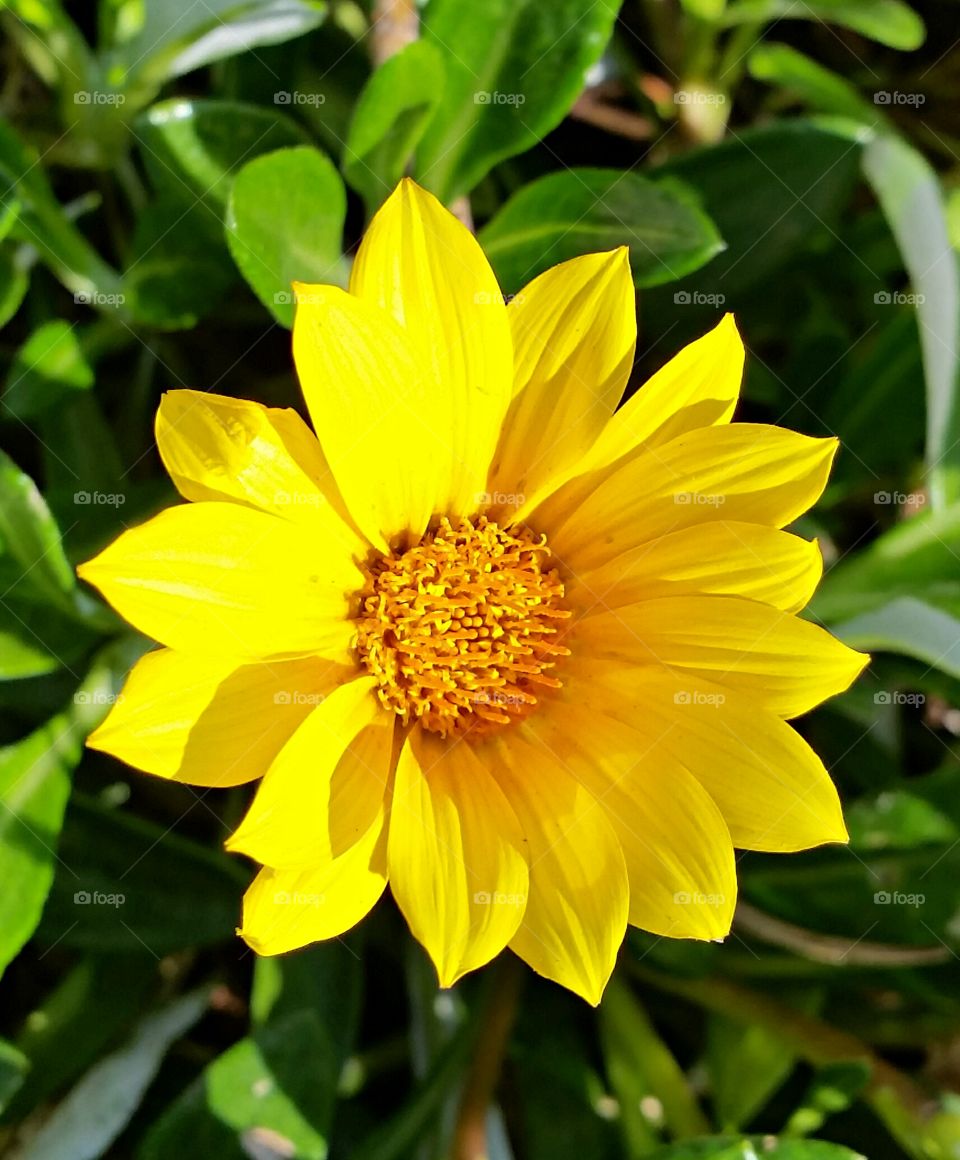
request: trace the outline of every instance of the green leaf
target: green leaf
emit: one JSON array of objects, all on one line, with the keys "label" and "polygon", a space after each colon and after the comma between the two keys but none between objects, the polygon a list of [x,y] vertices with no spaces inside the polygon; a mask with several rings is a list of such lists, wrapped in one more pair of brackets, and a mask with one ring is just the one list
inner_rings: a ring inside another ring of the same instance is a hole
[{"label": "green leaf", "polygon": [[702,1134],[708,1130],[708,1124],[698,1105],[684,1074],[670,1050],[656,1031],[642,1005],[625,983],[615,976],[607,986],[600,1009],[600,1027],[606,1065],[611,1084],[623,1110],[623,1128],[630,1156],[643,1156],[658,1139],[658,1134],[641,1111],[641,1102],[651,1095],[663,1109],[663,1121],[672,1136],[681,1138]]},{"label": "green leaf", "polygon": [[944,610],[926,601],[905,595],[880,607],[832,626],[833,634],[852,647],[864,651],[890,651],[913,657],[960,679],[960,614]]},{"label": "green leaf", "polygon": [[76,586],[76,579],[63,551],[59,529],[40,493],[30,478],[0,450],[0,554],[9,555],[24,577],[29,575],[31,585],[40,591],[49,603],[72,607],[72,594]]},{"label": "green leaf", "polygon": [[258,157],[242,168],[234,180],[226,216],[226,238],[231,252],[241,272],[261,301],[282,326],[292,327],[294,308],[291,284],[296,281],[346,284],[346,275],[342,255],[342,237],[346,208],[346,195],[340,176],[330,160],[316,149],[303,147],[281,150]]},{"label": "green leaf", "polygon": [[846,1110],[863,1091],[871,1077],[870,1067],[862,1061],[841,1061],[824,1066],[817,1070],[800,1106],[795,1109],[788,1122],[786,1132],[792,1135],[806,1135],[820,1130],[828,1117]]},{"label": "green leaf", "polygon": [[140,1103],[170,1046],[200,1019],[208,1008],[209,991],[203,988],[184,995],[144,1018],[126,1043],[96,1064],[57,1107],[31,1142],[31,1153],[46,1160],[94,1160],[104,1154],[126,1125]]},{"label": "green leaf", "polygon": [[18,587],[0,596],[0,682],[39,676],[75,665],[96,640],[96,636],[48,604],[32,600],[25,584],[21,583]]},{"label": "green leaf", "polygon": [[960,283],[957,260],[950,243],[942,191],[936,173],[922,155],[900,138],[880,134],[868,142],[863,155],[863,170],[878,198],[900,251],[915,297],[925,374],[927,407],[927,461],[931,499],[935,507],[960,496],[960,385],[958,345],[960,341]]},{"label": "green leaf", "polygon": [[408,45],[374,72],[359,96],[350,125],[343,156],[343,174],[348,183],[363,196],[369,216],[375,211],[404,174],[411,157],[443,95],[445,61],[433,42],[419,40]]},{"label": "green leaf", "polygon": [[[54,876],[60,830],[71,785],[71,775],[82,754],[84,737],[101,714],[99,706],[106,704],[113,685],[109,665],[104,661],[95,666],[75,699],[74,706],[16,744],[0,749],[0,880],[5,884],[0,896],[0,974],[34,932]],[[62,860],[59,868],[67,872]]]},{"label": "green leaf", "polygon": [[619,6],[614,0],[600,0],[585,7],[581,0],[490,0],[483,4],[465,4],[460,0],[430,0],[421,17],[421,37],[437,46],[444,59],[446,81],[444,97],[417,151],[416,176],[445,202],[472,189],[496,162],[528,149],[561,121],[583,89],[587,71],[596,63],[610,38]]},{"label": "green leaf", "polygon": [[[75,793],[64,824],[61,845],[63,866],[59,867],[38,934],[40,941],[106,952],[134,951],[145,948],[158,957],[178,949],[234,939],[241,897],[249,877],[238,863],[223,853],[170,833],[167,829]],[[200,808],[200,794],[184,786],[184,807]]]},{"label": "green leaf", "polygon": [[104,67],[108,76],[122,79],[126,90],[138,108],[147,103],[165,81],[225,58],[250,51],[260,46],[279,44],[306,33],[321,24],[327,11],[324,3],[301,0],[211,0],[185,9],[170,0],[152,0],[137,9],[139,20],[132,26],[128,18],[121,43],[107,56]]},{"label": "green leaf", "polygon": [[240,168],[255,157],[278,149],[308,143],[304,131],[280,112],[241,102],[210,99],[206,100],[171,100],[158,103],[136,121],[135,128],[145,165],[156,187],[171,199],[193,206],[198,200],[218,224],[228,200],[233,177]]},{"label": "green leaf", "polygon": [[867,102],[848,80],[788,45],[774,42],[763,42],[755,47],[749,55],[747,63],[750,76],[794,93],[815,110],[850,117],[870,125],[881,123],[885,120],[882,106]]},{"label": "green leaf", "polygon": [[16,248],[9,245],[0,245],[0,327],[4,326],[16,313],[21,305],[29,287],[29,276],[22,263],[18,261]]},{"label": "green leaf", "polygon": [[328,1035],[315,1012],[302,1011],[272,1022],[232,1046],[207,1067],[202,1076],[169,1108],[148,1135],[138,1155],[140,1160],[162,1160],[175,1155],[201,1155],[243,1160],[256,1152],[257,1144],[270,1145],[272,1153],[307,1160],[326,1160],[338,1071]]},{"label": "green leaf", "polygon": [[70,392],[88,390],[94,383],[94,373],[85,358],[76,333],[76,324],[58,320],[43,324],[35,330],[15,355],[3,397],[4,406],[16,417],[24,421],[35,418],[54,403],[58,403]]},{"label": "green leaf", "polygon": [[800,19],[820,21],[848,28],[889,47],[907,51],[915,50],[924,43],[925,29],[922,20],[908,5],[897,0],[805,0],[801,3],[796,0],[739,0],[728,7],[724,22],[728,26],[745,23],[763,24],[784,19]]},{"label": "green leaf", "polygon": [[556,172],[531,183],[514,195],[480,233],[480,240],[503,286],[513,293],[550,266],[581,254],[628,245],[635,284],[642,287],[672,281],[701,267],[723,248],[721,237],[690,191],[678,181],[652,181],[635,173],[600,169],[577,169]]},{"label": "green leaf", "polygon": [[[61,1091],[85,1072],[129,1024],[145,1009],[149,990],[154,987],[157,975],[155,958],[142,950],[136,955],[89,955],[66,973],[51,992],[27,1016],[14,1045],[29,1064],[29,1072],[3,1117],[8,1121],[19,1120],[40,1103]],[[70,1051],[62,1050],[65,1043],[70,1043]]]}]

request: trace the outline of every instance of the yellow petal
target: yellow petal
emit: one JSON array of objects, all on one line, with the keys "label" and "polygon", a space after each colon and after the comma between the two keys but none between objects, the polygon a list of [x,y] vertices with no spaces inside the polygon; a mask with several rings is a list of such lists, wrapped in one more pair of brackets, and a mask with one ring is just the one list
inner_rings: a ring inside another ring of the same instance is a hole
[{"label": "yellow petal", "polygon": [[[350,292],[393,315],[416,346],[431,383],[428,411],[420,418],[441,436],[441,446],[433,450],[442,490],[435,496],[436,510],[452,516],[473,512],[486,486],[487,474],[512,391],[512,351],[507,314],[496,279],[475,237],[429,193],[405,178],[376,214],[361,244],[351,273]],[[412,447],[406,461],[422,470]]]},{"label": "yellow petal", "polygon": [[261,662],[238,667],[235,658],[204,656],[159,649],[140,658],[128,676],[120,696],[99,728],[88,739],[87,744],[142,770],[170,779],[203,786],[233,786],[261,776],[277,753],[313,706],[352,672],[349,668],[313,659]]},{"label": "yellow petal", "polygon": [[549,269],[524,288],[508,305],[514,351],[514,397],[504,424],[488,487],[495,512],[524,511],[568,477],[608,423],[625,388],[632,365],[636,338],[635,294],[626,247],[610,252],[584,255]]},{"label": "yellow petal", "polygon": [[360,589],[363,578],[342,547],[305,534],[297,525],[237,504],[209,502],[170,508],[141,525],[124,532],[97,557],[78,568],[78,575],[98,588],[108,602],[137,629],[170,647],[209,655],[216,652],[240,658],[316,654],[335,660],[347,660],[352,628],[347,618],[347,594]]},{"label": "yellow petal", "polygon": [[387,883],[384,833],[370,834],[330,862],[315,868],[279,870],[265,868],[260,871],[244,897],[242,928],[239,933],[257,954],[267,956],[285,953],[313,942],[338,936],[355,926],[375,905]]},{"label": "yellow petal", "polygon": [[363,555],[368,548],[358,534],[345,525],[347,515],[332,474],[313,433],[293,410],[268,408],[258,403],[190,390],[177,390],[164,393],[156,417],[157,445],[166,468],[181,495],[192,501],[227,500],[237,501],[310,526],[313,534],[343,540],[349,552]]},{"label": "yellow petal", "polygon": [[585,618],[573,630],[575,650],[592,659],[607,658],[629,665],[655,665],[685,672],[748,695],[758,708],[786,718],[798,716],[848,687],[870,659],[836,640],[824,628],[756,602],[729,596],[683,596],[656,599]]},{"label": "yellow petal", "polygon": [[790,852],[848,839],[838,795],[820,759],[800,736],[780,718],[759,709],[754,698],[680,672],[593,662],[579,665],[567,683],[569,699],[584,707],[582,711],[613,715],[634,725],[652,762],[664,759],[682,762],[715,801],[727,823],[735,847],[774,852]]},{"label": "yellow petal", "polygon": [[643,385],[610,420],[585,460],[582,470],[593,470],[609,465],[641,445],[654,446],[665,443],[690,430],[729,422],[738,398],[744,362],[744,349],[732,314],[727,314],[713,330],[685,347]]},{"label": "yellow petal", "polygon": [[548,534],[551,547],[570,572],[582,574],[647,541],[680,529],[723,520],[784,527],[813,505],[823,491],[837,445],[836,439],[815,439],[770,425],[739,424],[695,430],[661,446],[627,457],[619,467],[578,477],[556,491],[529,518],[530,525]]},{"label": "yellow petal", "polygon": [[298,375],[317,435],[353,521],[370,541],[383,550],[393,541],[408,534],[415,539],[421,535],[435,511],[442,511],[445,494],[444,466],[450,455],[451,438],[443,403],[439,407],[429,368],[408,334],[378,306],[330,286],[296,285],[297,303],[293,332],[293,350]]},{"label": "yellow petal", "polygon": [[754,524],[725,521],[683,529],[639,545],[592,571],[569,578],[566,593],[569,600],[584,611],[602,611],[661,596],[697,594],[737,595],[760,601],[787,612],[797,612],[809,601],[822,575],[822,559],[818,544],[781,531]]},{"label": "yellow petal", "polygon": [[583,785],[575,779],[545,747],[514,730],[490,739],[491,758],[486,758],[519,819],[530,864],[529,898],[521,925],[509,946],[537,972],[572,990],[594,1006],[599,1003],[625,932],[629,901],[629,889],[623,852],[606,814]]},{"label": "yellow petal", "polygon": [[389,875],[392,891],[415,937],[425,946],[435,965],[441,986],[448,987],[498,954],[515,934],[527,903],[528,873],[523,840],[517,820],[502,791],[469,744],[446,741],[415,728],[405,744],[398,763],[388,842]]},{"label": "yellow petal", "polygon": [[279,753],[263,779],[247,815],[225,845],[229,851],[242,853],[274,868],[321,867],[347,851],[354,844],[382,831],[389,783],[395,717],[385,712],[375,697],[373,680],[365,676],[339,687],[314,708]]},{"label": "yellow petal", "polygon": [[526,727],[593,796],[604,811],[623,848],[630,888],[629,923],[659,935],[678,938],[719,939],[728,934],[738,893],[732,840],[721,812],[705,790],[671,752],[654,751],[648,738],[629,725],[597,710],[571,695],[531,716]]}]

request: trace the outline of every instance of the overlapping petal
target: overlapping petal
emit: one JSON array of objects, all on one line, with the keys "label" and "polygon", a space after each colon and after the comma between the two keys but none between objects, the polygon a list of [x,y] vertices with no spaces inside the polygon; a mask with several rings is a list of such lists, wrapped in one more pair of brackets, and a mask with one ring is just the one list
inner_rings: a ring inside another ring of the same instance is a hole
[{"label": "overlapping petal", "polygon": [[540,275],[509,302],[508,310],[514,349],[514,396],[503,427],[488,486],[493,510],[500,517],[515,510],[519,516],[570,475],[608,423],[624,391],[633,361],[636,338],[635,294],[626,247],[610,252],[585,255],[561,264]]},{"label": "overlapping petal", "polygon": [[134,666],[108,716],[87,740],[88,745],[153,774],[200,786],[232,786],[260,777],[314,704],[350,675],[350,668],[312,658],[237,665],[236,658],[190,654],[161,648],[146,654]]},{"label": "overlapping petal", "polygon": [[[350,291],[365,302],[394,317],[415,350],[418,364],[426,376],[427,409],[420,417],[437,436],[430,465],[437,475],[433,510],[455,517],[475,511],[486,486],[486,477],[512,391],[513,363],[510,330],[503,296],[487,260],[474,236],[431,194],[405,179],[379,210],[364,236],[351,274]],[[409,449],[407,464],[416,462],[418,444]],[[417,462],[417,471],[425,471],[428,464]]]},{"label": "overlapping petal", "polygon": [[818,544],[770,527],[733,521],[722,521],[685,528],[639,545],[591,571],[569,576],[565,592],[581,612],[601,612],[657,597],[675,595],[713,594],[741,596],[766,603],[785,612],[798,612],[811,598],[822,575],[822,558]]},{"label": "overlapping petal", "polygon": [[654,665],[691,674],[750,696],[758,708],[785,718],[798,716],[830,697],[847,689],[870,658],[847,647],[818,626],[755,601],[730,596],[680,596],[654,599],[583,619],[573,631],[574,646],[585,658],[607,658],[624,666]]},{"label": "overlapping petal", "polygon": [[243,853],[275,869],[322,868],[361,841],[375,839],[384,828],[390,784],[394,726],[394,716],[385,713],[374,695],[372,678],[362,676],[337,688],[316,705],[271,764],[243,821],[226,843],[228,850]]},{"label": "overlapping petal", "polygon": [[833,439],[816,439],[769,425],[737,424],[693,430],[666,444],[628,456],[618,467],[575,478],[548,498],[528,519],[533,526],[550,529],[550,547],[570,572],[584,574],[644,542],[683,528],[723,520],[784,527],[813,505],[823,491],[838,442]]},{"label": "overlapping petal", "polygon": [[232,503],[204,502],[169,508],[144,524],[124,532],[95,558],[77,569],[80,576],[95,586],[121,615],[145,634],[170,647],[204,655],[216,652],[238,658],[288,657],[306,654],[347,662],[352,631],[346,598],[361,587],[362,577],[343,545],[305,534],[296,524]]},{"label": "overlapping petal", "polygon": [[450,986],[462,975],[488,962],[513,939],[526,909],[529,883],[525,838],[509,799],[471,746],[415,729],[407,740],[398,763],[388,846],[389,872],[393,893],[414,935],[426,947],[436,967],[441,986]]},{"label": "overlapping petal", "polygon": [[625,932],[629,903],[629,887],[623,851],[605,811],[581,782],[568,772],[549,749],[515,730],[508,736],[499,733],[482,750],[482,760],[493,772],[516,814],[523,834],[530,867],[529,896],[521,924],[509,945],[538,973],[557,982],[597,1005],[614,965]]},{"label": "overlapping petal", "polygon": [[233,500],[307,525],[313,534],[344,544],[353,554],[364,555],[368,547],[351,525],[334,479],[315,436],[294,410],[265,407],[259,403],[191,390],[175,390],[164,393],[156,417],[156,440],[164,465],[183,497],[195,501]]}]

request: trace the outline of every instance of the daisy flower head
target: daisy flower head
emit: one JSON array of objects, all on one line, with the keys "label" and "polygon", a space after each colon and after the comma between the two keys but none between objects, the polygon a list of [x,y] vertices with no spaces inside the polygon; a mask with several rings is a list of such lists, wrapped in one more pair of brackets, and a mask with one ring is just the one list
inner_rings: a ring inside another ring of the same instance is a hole
[{"label": "daisy flower head", "polygon": [[359,249],[348,289],[300,284],[292,348],[313,431],[292,411],[184,389],[165,394],[157,414],[157,441],[166,468],[186,501],[123,534],[79,571],[130,623],[162,645],[136,663],[121,698],[88,743],[152,774],[205,787],[260,781],[248,812],[226,846],[262,865],[244,900],[241,934],[259,954],[276,954],[345,932],[363,918],[388,886],[446,987],[509,947],[536,970],[597,1004],[629,923],[663,936],[717,940],[728,932],[736,894],[734,848],[789,852],[847,838],[837,795],[822,763],[787,721],[848,687],[867,660],[800,616],[823,567],[817,545],[782,530],[819,498],[837,445],[772,426],[733,422],[744,352],[731,316],[667,364],[618,410],[635,355],[635,299],[626,250],[585,255],[547,270],[507,303],[475,238],[427,192],[404,180],[375,217]]}]

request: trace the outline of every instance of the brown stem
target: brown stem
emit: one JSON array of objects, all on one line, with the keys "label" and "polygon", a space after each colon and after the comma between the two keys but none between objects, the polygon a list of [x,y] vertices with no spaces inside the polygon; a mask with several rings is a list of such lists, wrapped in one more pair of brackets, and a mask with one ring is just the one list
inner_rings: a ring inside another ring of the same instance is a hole
[{"label": "brown stem", "polygon": [[489,1153],[486,1130],[487,1111],[493,1099],[517,1011],[523,973],[522,963],[514,955],[504,954],[492,969],[495,973],[485,1021],[481,1028],[473,1060],[464,1086],[454,1136],[452,1154],[453,1160],[487,1160]]}]

